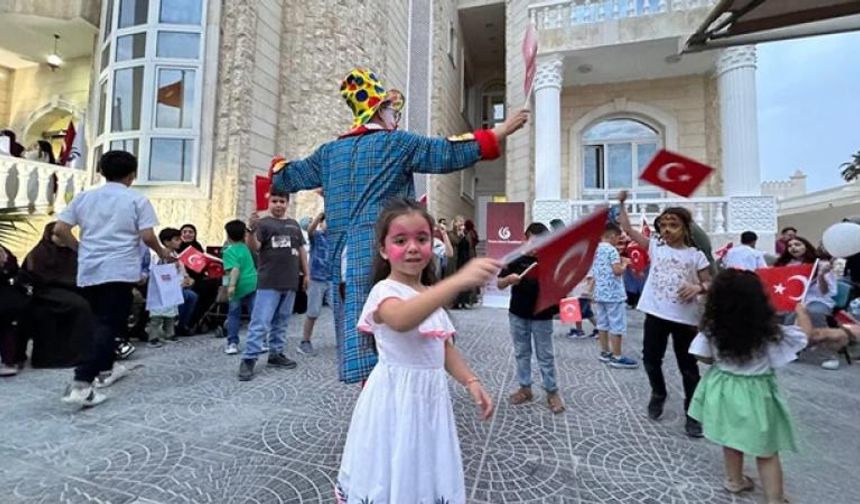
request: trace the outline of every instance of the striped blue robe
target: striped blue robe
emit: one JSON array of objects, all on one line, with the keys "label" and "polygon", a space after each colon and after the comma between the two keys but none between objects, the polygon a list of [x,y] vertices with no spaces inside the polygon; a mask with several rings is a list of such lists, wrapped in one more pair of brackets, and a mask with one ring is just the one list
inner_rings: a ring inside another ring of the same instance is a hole
[{"label": "striped blue robe", "polygon": [[[378,216],[387,201],[393,198],[415,198],[413,173],[445,174],[467,168],[481,159],[479,144],[474,140],[452,141],[439,137],[426,137],[403,131],[372,130],[360,135],[343,137],[323,145],[307,158],[290,162],[273,177],[273,185],[291,192],[322,187],[324,195],[331,270],[331,292],[338,293],[337,285],[342,281],[346,283],[346,294],[343,303],[338,295],[333,295],[336,329],[338,333],[339,379],[347,384],[365,380],[376,363],[376,355],[357,331],[358,320],[371,286],[371,271],[375,248],[374,226]],[[345,245],[347,250],[346,278],[341,278],[340,257]]]}]

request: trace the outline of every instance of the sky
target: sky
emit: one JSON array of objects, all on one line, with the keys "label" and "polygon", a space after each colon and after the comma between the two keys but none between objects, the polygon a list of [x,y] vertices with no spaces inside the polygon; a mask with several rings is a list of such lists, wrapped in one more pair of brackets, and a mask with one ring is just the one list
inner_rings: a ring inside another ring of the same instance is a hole
[{"label": "sky", "polygon": [[760,160],[763,180],[787,180],[798,168],[807,174],[807,190],[811,192],[843,184],[839,171],[839,165],[850,160],[853,153],[860,151],[860,32],[848,33],[769,43],[758,45],[757,99],[759,130]]}]

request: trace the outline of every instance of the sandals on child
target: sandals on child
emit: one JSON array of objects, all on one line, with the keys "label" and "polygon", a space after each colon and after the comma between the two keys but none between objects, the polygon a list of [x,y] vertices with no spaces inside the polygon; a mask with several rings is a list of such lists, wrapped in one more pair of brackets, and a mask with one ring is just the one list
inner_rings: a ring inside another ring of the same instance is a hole
[{"label": "sandals on child", "polygon": [[743,474],[743,478],[741,482],[732,482],[727,479],[723,482],[723,486],[725,490],[731,493],[735,494],[739,494],[743,492],[754,490],[755,486],[753,480],[749,477]]}]

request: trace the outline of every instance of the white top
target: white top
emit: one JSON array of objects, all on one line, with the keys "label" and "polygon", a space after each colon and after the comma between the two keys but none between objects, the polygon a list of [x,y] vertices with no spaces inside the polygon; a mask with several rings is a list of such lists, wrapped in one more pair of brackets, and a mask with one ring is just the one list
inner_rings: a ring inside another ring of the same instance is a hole
[{"label": "white top", "polygon": [[649,243],[650,270],[637,309],[648,314],[670,321],[697,326],[701,315],[701,306],[697,299],[685,302],[680,298],[678,292],[685,283],[699,284],[698,272],[709,268],[709,263],[703,252],[695,248],[689,247],[677,249],[664,244],[656,238],[652,238]]},{"label": "white top", "polygon": [[782,326],[782,338],[777,342],[769,342],[760,353],[742,364],[720,358],[715,348],[703,333],[699,333],[690,345],[689,353],[693,355],[708,358],[713,358],[717,367],[722,370],[730,373],[749,376],[765,374],[774,369],[782,367],[795,360],[798,353],[807,346],[807,336],[798,326]]},{"label": "white top", "polygon": [[819,284],[819,275],[817,275],[810,281],[805,300],[806,303],[817,302],[821,303],[832,309],[835,305],[835,301],[833,297],[837,292],[837,281],[832,271],[830,271],[824,274],[824,279],[828,289],[826,294],[822,293]]},{"label": "white top", "polygon": [[61,222],[80,227],[80,244],[78,252],[78,267],[77,280],[78,286],[83,287],[113,282],[138,282],[141,276],[140,241],[140,232],[157,226],[158,222],[154,209],[146,197],[122,184],[114,182],[108,182],[103,186],[80,193],[58,217]]},{"label": "white top", "polygon": [[725,268],[748,270],[754,271],[754,270],[767,267],[763,252],[747,245],[741,244],[741,245],[731,248],[726,254],[723,260],[723,264]]}]

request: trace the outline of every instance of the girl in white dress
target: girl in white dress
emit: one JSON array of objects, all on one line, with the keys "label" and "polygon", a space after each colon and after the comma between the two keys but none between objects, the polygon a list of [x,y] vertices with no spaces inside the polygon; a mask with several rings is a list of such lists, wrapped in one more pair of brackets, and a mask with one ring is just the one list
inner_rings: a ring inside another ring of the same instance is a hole
[{"label": "girl in white dress", "polygon": [[411,200],[396,199],[381,214],[376,225],[378,254],[374,266],[374,283],[359,320],[359,330],[369,335],[379,355],[378,363],[370,375],[354,409],[336,486],[336,497],[340,504],[462,504],[466,502],[464,474],[448,385],[447,374],[467,388],[478,408],[480,417],[487,420],[493,413],[493,402],[452,342],[455,330],[443,307],[452,302],[459,292],[483,285],[495,277],[502,265],[490,258],[474,259],[454,275],[434,284],[432,245],[433,220],[421,205]]}]

